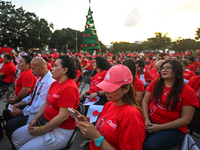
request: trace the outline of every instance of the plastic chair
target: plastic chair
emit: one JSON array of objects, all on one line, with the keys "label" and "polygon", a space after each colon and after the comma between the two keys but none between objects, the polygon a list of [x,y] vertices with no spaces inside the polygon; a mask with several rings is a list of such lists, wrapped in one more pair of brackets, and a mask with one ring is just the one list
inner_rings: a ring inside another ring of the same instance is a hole
[{"label": "plastic chair", "polygon": [[0,86],[0,94],[3,96],[8,89],[10,85],[14,85],[14,83],[11,83],[15,77],[16,75],[16,73],[15,73],[12,78],[10,82],[8,84]]},{"label": "plastic chair", "polygon": [[86,78],[85,77],[85,81],[84,84],[81,89],[80,92],[81,95],[82,91],[86,84],[90,84],[91,80],[91,76],[90,76]]},{"label": "plastic chair", "polygon": [[189,131],[190,135],[192,135],[196,137],[198,138],[200,137],[198,137],[194,135],[193,135],[193,131],[194,132],[198,134],[200,134],[200,108],[196,108],[195,111],[193,118],[191,122],[188,126]]},{"label": "plastic chair", "polygon": [[[62,149],[59,150],[68,150],[70,147],[71,149],[71,147],[73,143],[73,139],[74,139],[76,134],[75,134],[78,128],[77,125],[73,132],[70,138],[66,147]],[[81,103],[79,101],[78,109],[77,109],[80,113],[84,115],[85,113],[85,106]]]}]

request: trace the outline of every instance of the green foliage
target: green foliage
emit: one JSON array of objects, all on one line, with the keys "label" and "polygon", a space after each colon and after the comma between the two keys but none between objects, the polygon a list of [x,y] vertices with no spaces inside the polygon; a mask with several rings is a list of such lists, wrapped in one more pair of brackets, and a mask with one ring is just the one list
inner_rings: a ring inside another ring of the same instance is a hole
[{"label": "green foliage", "polygon": [[196,35],[195,39],[198,40],[200,39],[200,28],[197,28],[196,32],[195,36]]},{"label": "green foliage", "polygon": [[63,45],[68,45],[68,49],[75,51],[76,47],[76,31],[77,33],[77,48],[80,49],[80,47],[82,40],[82,32],[74,30],[70,28],[66,28],[65,30],[64,28],[60,30],[55,30],[53,34],[52,35],[51,40],[49,42],[49,48],[51,49],[55,48],[59,51],[61,52],[63,49]]},{"label": "green foliage", "polygon": [[53,24],[48,24],[48,22],[44,19],[43,18],[39,19],[35,14],[30,12],[26,12],[22,7],[16,9],[14,4],[13,6],[11,2],[0,1],[0,19],[1,25],[0,27],[3,38],[0,38],[0,42],[1,42],[0,46],[2,46],[6,43],[11,47],[23,46],[26,51],[28,48],[35,47],[42,47],[42,46],[47,44],[48,42],[47,38],[48,39],[51,33],[52,33],[50,29],[53,29]]}]

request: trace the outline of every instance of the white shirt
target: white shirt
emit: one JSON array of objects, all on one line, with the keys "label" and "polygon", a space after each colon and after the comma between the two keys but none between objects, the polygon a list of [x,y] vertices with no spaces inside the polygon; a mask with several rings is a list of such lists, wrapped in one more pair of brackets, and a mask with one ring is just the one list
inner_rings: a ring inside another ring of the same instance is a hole
[{"label": "white shirt", "polygon": [[[35,116],[39,110],[40,108],[46,100],[47,95],[50,87],[52,83],[52,82],[56,81],[52,78],[52,75],[49,70],[47,73],[41,81],[42,82],[39,82],[41,78],[42,77],[38,78],[38,79],[32,92],[29,96],[25,97],[22,101],[23,101],[27,104],[30,104],[32,96],[34,93],[36,86],[37,86],[36,93],[35,91],[35,96],[33,100],[32,105],[27,105],[23,110],[23,112],[24,116],[29,115],[29,117],[26,124],[29,124]],[[36,85],[38,84],[38,86]]]}]

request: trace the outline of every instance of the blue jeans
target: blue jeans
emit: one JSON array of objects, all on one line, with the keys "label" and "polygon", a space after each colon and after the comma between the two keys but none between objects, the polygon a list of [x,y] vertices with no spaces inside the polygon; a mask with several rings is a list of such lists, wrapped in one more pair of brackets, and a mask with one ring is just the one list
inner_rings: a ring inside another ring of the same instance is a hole
[{"label": "blue jeans", "polygon": [[165,130],[159,131],[150,135],[146,140],[144,144],[144,150],[169,150],[179,145],[183,142],[185,135],[185,133],[180,130],[176,129],[167,129],[169,130]]}]

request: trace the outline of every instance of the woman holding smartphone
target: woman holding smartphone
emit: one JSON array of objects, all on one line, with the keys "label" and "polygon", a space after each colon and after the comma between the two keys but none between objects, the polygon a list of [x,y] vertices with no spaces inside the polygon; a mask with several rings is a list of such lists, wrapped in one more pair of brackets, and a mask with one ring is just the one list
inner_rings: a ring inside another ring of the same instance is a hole
[{"label": "woman holding smartphone", "polygon": [[29,125],[26,125],[16,130],[12,135],[12,141],[16,149],[25,150],[45,149],[52,150],[64,148],[67,144],[76,126],[76,122],[72,116],[70,116],[70,112],[68,111],[68,107],[76,109],[78,108],[79,100],[79,91],[75,81],[77,70],[76,70],[74,61],[71,57],[64,55],[66,56],[59,56],[55,63],[55,65],[52,69],[52,77],[57,80],[52,83],[47,95],[46,102],[42,105],[40,109],[34,118]]},{"label": "woman holding smartphone", "polygon": [[180,62],[173,60],[167,61],[162,64],[160,70],[160,78],[156,80],[152,81],[146,90],[146,93],[143,99],[142,108],[144,112],[145,120],[146,130],[150,135],[145,142],[144,146],[144,150],[168,150],[173,148],[177,146],[182,143],[187,132],[187,127],[186,125],[190,123],[193,117],[195,109],[194,107],[198,107],[198,101],[196,96],[194,90],[187,85],[183,81],[183,71]]},{"label": "woman holding smartphone", "polygon": [[86,116],[81,115],[76,111],[79,121],[77,121],[79,127],[84,136],[92,140],[89,147],[90,150],[115,150],[113,149],[120,150],[142,150],[142,146],[145,139],[145,127],[143,114],[141,109],[137,101],[135,100],[133,84],[133,78],[132,74],[129,69],[125,66],[120,64],[121,65],[116,65],[110,68],[107,73],[103,81],[96,86],[105,91],[105,94],[109,102],[106,103],[99,117],[95,126],[91,123],[89,117],[84,117]]}]

